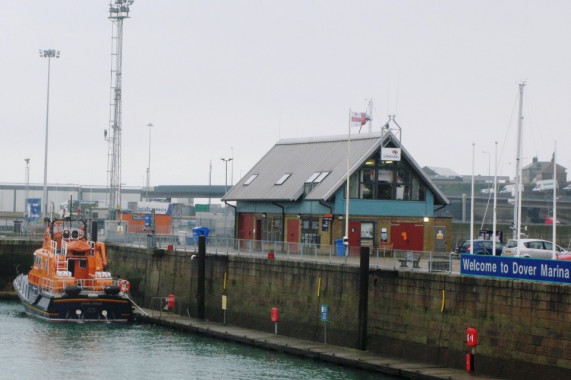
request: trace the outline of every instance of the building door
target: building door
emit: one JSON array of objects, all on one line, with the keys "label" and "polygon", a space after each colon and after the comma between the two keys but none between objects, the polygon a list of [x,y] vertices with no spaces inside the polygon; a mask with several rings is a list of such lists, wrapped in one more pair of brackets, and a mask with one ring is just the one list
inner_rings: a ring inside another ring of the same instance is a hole
[{"label": "building door", "polygon": [[254,214],[248,213],[241,213],[238,217],[238,237],[241,249],[247,249],[252,246],[250,240],[254,239]]},{"label": "building door", "polygon": [[262,240],[262,221],[261,219],[257,219],[256,221],[255,238],[253,239],[260,241],[258,240]]},{"label": "building door", "polygon": [[434,251],[437,252],[446,252],[446,227],[444,226],[435,226],[434,231]]},{"label": "building door", "polygon": [[424,224],[409,223],[399,222],[391,225],[391,241],[393,245],[393,249],[401,250],[420,251],[424,251],[424,241],[423,243],[424,228]]},{"label": "building door", "polygon": [[239,226],[238,227],[238,239],[245,240],[251,240],[254,238],[253,234],[254,228],[254,214],[245,213],[243,214],[239,214],[238,221]]},{"label": "building door", "polygon": [[288,219],[287,224],[287,237],[288,249],[290,253],[297,253],[299,250],[299,246],[300,238],[299,234],[300,220],[298,219]]},{"label": "building door", "polygon": [[348,238],[349,248],[349,255],[359,255],[359,252],[361,244],[361,222],[357,221],[349,221],[349,234]]}]

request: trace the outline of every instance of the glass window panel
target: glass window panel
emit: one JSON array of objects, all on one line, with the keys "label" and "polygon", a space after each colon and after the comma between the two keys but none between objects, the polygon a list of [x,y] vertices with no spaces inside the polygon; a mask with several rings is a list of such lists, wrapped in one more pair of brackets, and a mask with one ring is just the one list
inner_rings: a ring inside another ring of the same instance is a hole
[{"label": "glass window panel", "polygon": [[316,183],[320,183],[330,172],[321,172],[318,176],[318,177],[314,179],[315,184]]},{"label": "glass window panel", "polygon": [[257,176],[257,174],[254,174],[250,176],[244,183],[244,185],[249,185]]},{"label": "glass window panel", "polygon": [[310,183],[314,182],[315,178],[317,178],[319,176],[320,172],[315,172],[317,173],[313,173],[306,181],[306,183]]},{"label": "glass window panel", "polygon": [[291,173],[287,173],[283,175],[276,183],[276,185],[280,185],[284,183],[291,175]]}]

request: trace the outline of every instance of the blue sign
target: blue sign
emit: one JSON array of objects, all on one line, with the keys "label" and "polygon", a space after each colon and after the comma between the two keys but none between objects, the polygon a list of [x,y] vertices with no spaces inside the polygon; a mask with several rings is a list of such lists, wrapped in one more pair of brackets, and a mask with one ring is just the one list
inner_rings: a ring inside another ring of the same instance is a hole
[{"label": "blue sign", "polygon": [[152,218],[151,214],[145,214],[144,219],[145,226],[151,226],[151,222]]},{"label": "blue sign", "polygon": [[328,305],[320,305],[320,309],[321,321],[326,322],[328,321]]},{"label": "blue sign", "polygon": [[463,254],[460,259],[460,272],[464,275],[471,275],[506,278],[571,284],[571,261],[561,260],[540,259],[479,255]]},{"label": "blue sign", "polygon": [[41,199],[37,198],[31,198],[27,199],[27,205],[28,211],[27,209],[28,219],[30,221],[36,221],[40,220],[41,216]]}]

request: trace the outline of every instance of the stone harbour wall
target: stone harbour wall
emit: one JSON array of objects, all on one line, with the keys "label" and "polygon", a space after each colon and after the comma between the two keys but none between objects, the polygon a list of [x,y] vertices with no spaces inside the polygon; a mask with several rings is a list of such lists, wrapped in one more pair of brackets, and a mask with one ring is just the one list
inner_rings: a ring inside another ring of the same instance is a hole
[{"label": "stone harbour wall", "polygon": [[[476,349],[475,366],[478,373],[507,378],[569,378],[571,374],[571,286],[554,284],[401,270],[372,269],[369,274],[366,348],[370,351],[405,359],[464,369],[467,354],[470,350],[466,343],[466,331],[469,327],[477,329],[478,343]],[[355,266],[309,262],[215,254],[206,254],[204,319],[269,332],[274,332],[275,325],[271,320],[271,309],[276,306],[279,311],[278,334],[289,336],[337,345],[358,347],[359,325],[359,268]],[[132,297],[142,307],[160,307],[169,293],[176,296],[175,312],[197,317],[198,261],[194,253],[173,251],[139,249],[108,245],[109,270],[114,274],[130,280]],[[22,261],[31,260],[32,251],[15,253],[16,247],[0,241],[0,262],[14,266],[18,255]],[[328,305],[328,322],[321,322],[320,305]],[[222,309],[222,295],[227,299],[225,313]],[[13,256],[10,261],[1,261],[6,254]],[[3,275],[16,275],[5,268]]]}]

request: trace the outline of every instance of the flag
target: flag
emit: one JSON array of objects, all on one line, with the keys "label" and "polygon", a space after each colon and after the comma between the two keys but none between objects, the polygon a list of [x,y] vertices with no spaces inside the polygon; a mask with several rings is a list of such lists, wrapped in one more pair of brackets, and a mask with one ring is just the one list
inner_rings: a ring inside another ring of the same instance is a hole
[{"label": "flag", "polygon": [[351,126],[357,127],[361,127],[367,123],[367,121],[371,120],[369,116],[364,112],[351,112],[350,116],[351,122]]}]

